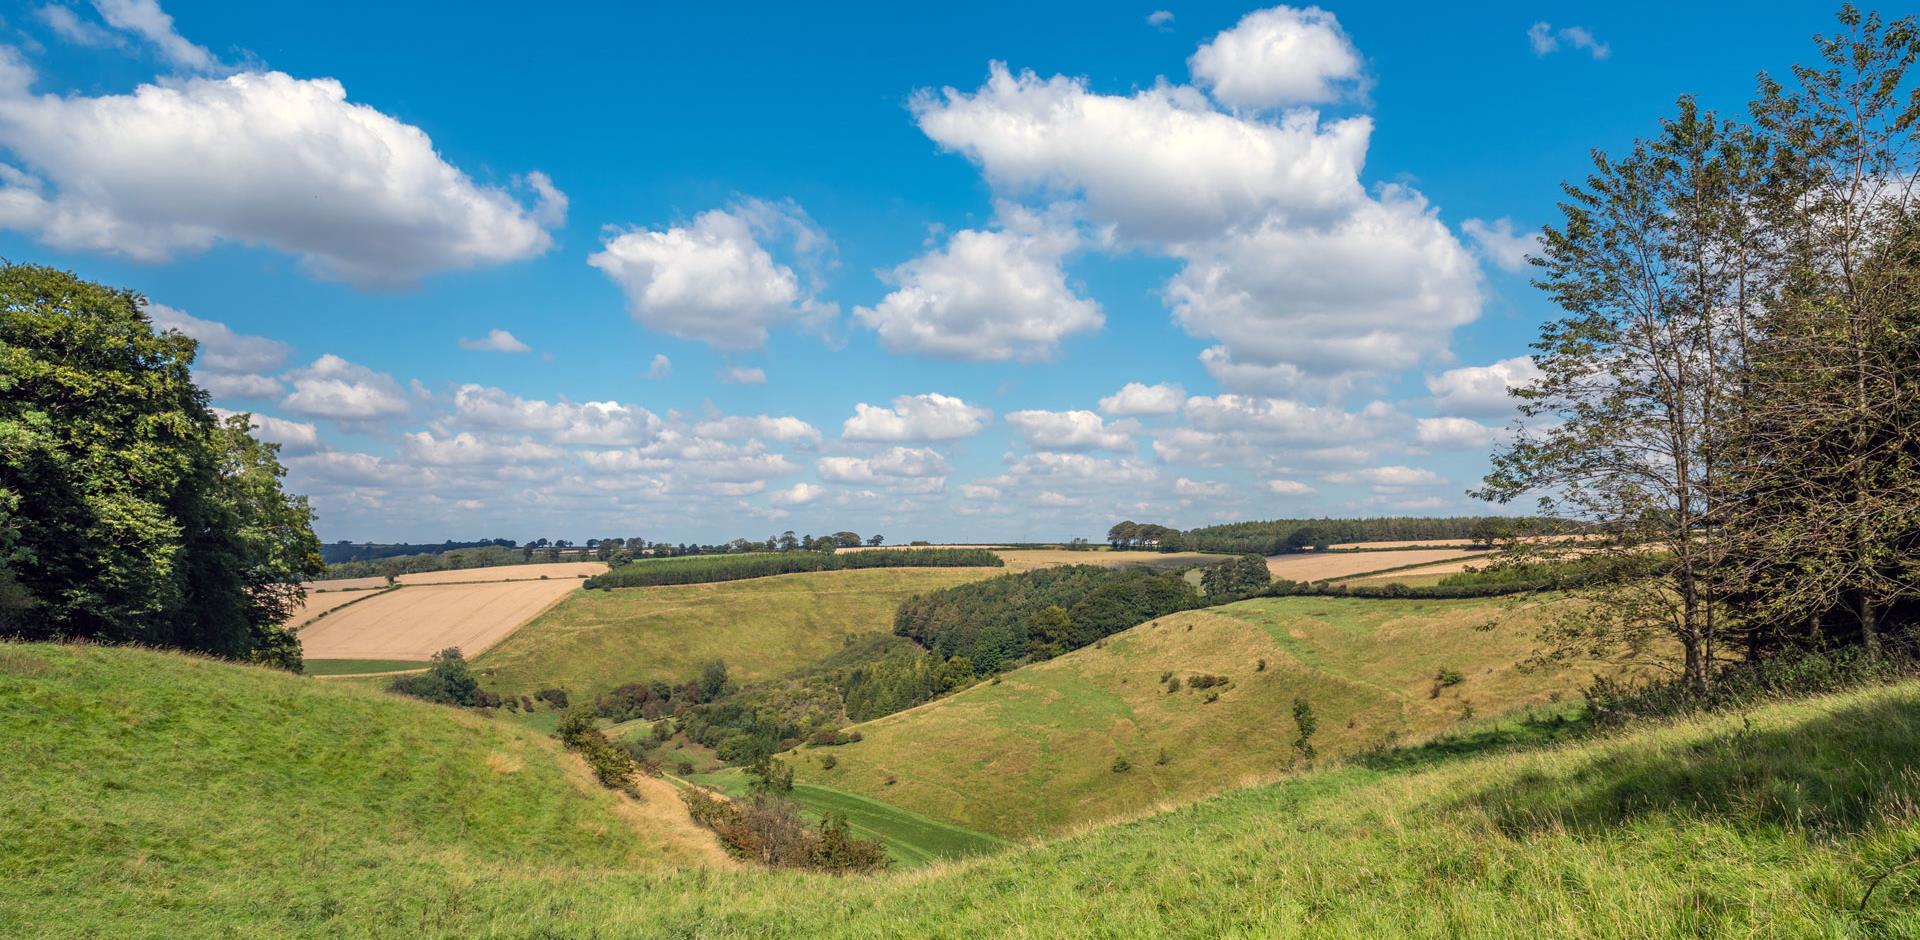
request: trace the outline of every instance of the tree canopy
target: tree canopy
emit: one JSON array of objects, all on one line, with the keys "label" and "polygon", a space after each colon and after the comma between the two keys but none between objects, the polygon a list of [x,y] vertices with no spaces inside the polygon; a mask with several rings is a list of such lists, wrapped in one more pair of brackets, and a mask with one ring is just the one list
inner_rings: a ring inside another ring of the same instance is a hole
[{"label": "tree canopy", "polygon": [[300,580],[322,569],[306,499],[284,493],[277,446],[251,437],[249,415],[218,417],[190,376],[197,343],[176,331],[156,332],[137,293],[88,282],[50,267],[10,264],[0,267],[0,634],[35,639],[80,638],[181,648],[234,658],[255,658],[298,669],[298,643],[281,626],[301,600]]}]

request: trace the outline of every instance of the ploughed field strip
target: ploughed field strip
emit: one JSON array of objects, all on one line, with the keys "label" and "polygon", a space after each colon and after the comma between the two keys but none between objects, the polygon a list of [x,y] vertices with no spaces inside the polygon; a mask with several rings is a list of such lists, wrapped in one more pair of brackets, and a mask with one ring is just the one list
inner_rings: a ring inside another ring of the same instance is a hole
[{"label": "ploughed field strip", "polygon": [[383,593],[334,611],[299,631],[305,657],[312,659],[363,659],[424,660],[443,648],[457,647],[470,656],[489,648],[571,592],[579,591],[578,579],[415,585]]},{"label": "ploughed field strip", "polygon": [[580,579],[607,572],[609,565],[596,561],[579,561],[484,567],[422,572],[399,575],[396,580],[403,585],[419,585],[487,581]]},{"label": "ploughed field strip", "polygon": [[1472,558],[1486,554],[1485,550],[1461,548],[1438,548],[1434,549],[1329,553],[1300,553],[1271,556],[1268,560],[1268,568],[1272,578],[1298,581],[1314,581],[1348,577],[1402,567]]}]

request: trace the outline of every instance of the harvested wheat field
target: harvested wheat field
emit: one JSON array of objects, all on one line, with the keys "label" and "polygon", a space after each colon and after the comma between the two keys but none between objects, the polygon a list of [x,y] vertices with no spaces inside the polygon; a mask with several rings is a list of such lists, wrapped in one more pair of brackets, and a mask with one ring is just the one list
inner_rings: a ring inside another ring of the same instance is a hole
[{"label": "harvested wheat field", "polygon": [[319,592],[310,587],[302,605],[288,619],[287,626],[296,628],[336,608],[372,597],[375,589],[346,591],[342,590]]},{"label": "harvested wheat field", "polygon": [[1441,548],[1397,551],[1287,554],[1268,557],[1268,567],[1272,578],[1299,581],[1313,581],[1340,578],[1414,565],[1422,565],[1473,558],[1484,555],[1485,551]]},{"label": "harvested wheat field", "polygon": [[457,647],[470,657],[500,641],[580,586],[577,578],[524,581],[409,586],[371,598],[319,620],[299,634],[307,659],[426,659],[443,648]]},{"label": "harvested wheat field", "polygon": [[397,580],[402,585],[418,585],[475,582],[578,579],[604,573],[610,568],[607,564],[596,561],[579,561],[484,567],[423,572],[400,575]]}]

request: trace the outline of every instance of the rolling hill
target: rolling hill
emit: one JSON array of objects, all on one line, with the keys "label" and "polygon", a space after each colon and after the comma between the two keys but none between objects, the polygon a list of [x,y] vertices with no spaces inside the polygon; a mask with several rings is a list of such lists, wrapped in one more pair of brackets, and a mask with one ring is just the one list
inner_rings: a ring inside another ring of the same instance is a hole
[{"label": "rolling hill", "polygon": [[105,936],[333,937],[1094,937],[1341,936],[1602,937],[1911,936],[1920,931],[1920,873],[1900,866],[1920,840],[1920,684],[1910,683],[1693,720],[1580,743],[1481,756],[1439,756],[1396,771],[1351,766],[1310,772],[1054,842],[909,873],[861,878],[686,867],[700,852],[625,824],[611,798],[580,783],[551,747],[504,724],[250,668],[135,650],[0,645],[1,792],[0,935],[66,939]]},{"label": "rolling hill", "polygon": [[506,693],[531,693],[543,687],[559,687],[585,697],[631,681],[689,682],[707,660],[723,659],[737,682],[774,678],[814,662],[843,647],[846,637],[891,631],[895,609],[906,596],[1005,573],[998,568],[891,568],[816,572],[726,582],[577,592],[475,660],[492,689]]},{"label": "rolling hill", "polygon": [[[919,813],[1014,839],[1047,834],[1219,791],[1246,780],[1271,777],[1294,762],[1292,702],[1305,698],[1318,718],[1317,751],[1336,757],[1385,743],[1415,741],[1472,719],[1575,696],[1589,671],[1524,671],[1517,665],[1533,651],[1541,609],[1498,601],[1384,601],[1341,598],[1287,597],[1258,599],[1165,617],[1050,661],[1019,669],[941,700],[856,726],[864,740],[831,748],[802,748],[788,759],[802,780],[887,801]],[[1194,676],[1224,676],[1228,685],[1196,690]],[[1457,670],[1460,682],[1434,690],[1440,671]]]}]

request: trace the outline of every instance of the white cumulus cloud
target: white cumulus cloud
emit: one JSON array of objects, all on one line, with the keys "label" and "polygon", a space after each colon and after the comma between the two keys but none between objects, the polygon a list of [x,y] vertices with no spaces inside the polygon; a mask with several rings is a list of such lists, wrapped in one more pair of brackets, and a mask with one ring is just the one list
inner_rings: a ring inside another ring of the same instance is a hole
[{"label": "white cumulus cloud", "polygon": [[1352,89],[1362,78],[1362,59],[1333,14],[1316,7],[1296,8],[1284,5],[1248,13],[1238,24],[1200,47],[1188,62],[1196,83],[1209,89],[1215,100],[1232,107],[1263,108],[1333,101]]},{"label": "white cumulus cloud", "polygon": [[904,442],[949,440],[973,436],[983,429],[992,416],[990,409],[973,406],[959,398],[938,393],[896,396],[891,408],[863,403],[855,404],[855,414],[843,423],[842,438],[854,441]]},{"label": "white cumulus cloud", "polygon": [[324,418],[345,421],[362,421],[406,414],[410,409],[406,393],[391,376],[350,362],[334,354],[325,354],[306,367],[287,374],[294,390],[280,403],[287,411],[306,417]]},{"label": "white cumulus cloud", "polygon": [[793,252],[815,258],[832,247],[796,205],[747,200],[731,207],[703,212],[690,223],[658,230],[636,229],[612,234],[587,262],[604,273],[623,290],[631,317],[648,329],[730,350],[754,348],[765,343],[772,328],[830,314],[832,310],[811,297],[792,266],[777,261],[761,240],[790,235]]},{"label": "white cumulus cloud", "polygon": [[1512,415],[1518,402],[1507,393],[1510,388],[1528,384],[1542,375],[1530,356],[1518,356],[1483,366],[1465,367],[1448,370],[1425,380],[1437,409],[1454,414],[1493,417]]},{"label": "white cumulus cloud", "polygon": [[548,250],[552,212],[523,205],[503,189],[480,185],[441,158],[424,132],[365,105],[348,102],[344,86],[332,79],[297,79],[280,72],[253,72],[141,85],[130,94],[95,97],[31,94],[26,83],[30,76],[13,51],[0,46],[0,73],[0,145],[26,168],[0,174],[0,226],[25,231],[56,248],[102,252],[158,262],[225,242],[268,246],[296,255],[318,276],[374,287],[404,286],[432,273],[529,258]]},{"label": "white cumulus cloud", "polygon": [[463,337],[458,340],[458,345],[464,350],[515,353],[531,352],[531,347],[518,339],[509,331],[495,328],[489,331],[486,336],[476,339]]},{"label": "white cumulus cloud", "polygon": [[1120,422],[1134,427],[1110,426],[1095,412],[1084,410],[1062,411],[1022,410],[1006,414],[1005,419],[1029,446],[1044,450],[1074,451],[1100,449],[1111,450],[1127,450],[1132,448],[1131,431],[1138,427],[1136,422]]},{"label": "white cumulus cloud", "polygon": [[888,350],[967,360],[1043,360],[1057,356],[1059,342],[1070,335],[1098,330],[1105,321],[1098,304],[1073,292],[1060,265],[1079,240],[1071,230],[1017,223],[1013,230],[961,230],[941,248],[894,268],[887,278],[896,288],[874,307],[855,308],[856,319],[877,333]]},{"label": "white cumulus cloud", "polygon": [[1100,399],[1099,407],[1102,412],[1115,417],[1164,415],[1178,412],[1186,400],[1186,393],[1180,385],[1164,383],[1149,386],[1141,383],[1133,382],[1125,385],[1114,394]]}]

